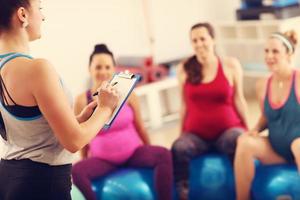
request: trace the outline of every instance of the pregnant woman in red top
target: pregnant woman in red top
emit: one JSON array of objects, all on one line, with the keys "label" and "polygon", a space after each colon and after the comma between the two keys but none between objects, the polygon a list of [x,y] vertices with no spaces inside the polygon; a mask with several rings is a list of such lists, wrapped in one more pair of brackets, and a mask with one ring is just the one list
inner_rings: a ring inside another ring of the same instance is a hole
[{"label": "pregnant woman in red top", "polygon": [[182,134],[174,143],[172,148],[176,186],[180,199],[187,199],[188,193],[189,162],[194,157],[205,153],[213,149],[233,157],[235,149],[237,137],[246,129],[248,124],[247,115],[247,107],[242,88],[242,69],[239,63],[236,59],[227,57],[221,58],[216,55],[215,50],[214,31],[212,26],[207,23],[199,23],[192,27],[190,33],[191,41],[195,54],[179,65],[178,74],[183,104],[181,112],[181,122]]}]

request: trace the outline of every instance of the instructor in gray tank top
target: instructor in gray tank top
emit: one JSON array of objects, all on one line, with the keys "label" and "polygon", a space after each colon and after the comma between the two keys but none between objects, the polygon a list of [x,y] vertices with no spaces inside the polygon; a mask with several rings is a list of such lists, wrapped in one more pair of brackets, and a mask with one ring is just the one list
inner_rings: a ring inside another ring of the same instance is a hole
[{"label": "instructor in gray tank top", "polygon": [[0,109],[1,113],[0,122],[1,143],[6,147],[0,162],[0,200],[66,200],[71,199],[70,193],[71,185],[70,173],[72,158],[72,154],[84,147],[99,131],[111,115],[119,99],[119,93],[105,82],[98,90],[98,99],[87,106],[78,116],[74,116],[66,88],[51,64],[47,60],[32,58],[29,54],[29,42],[40,38],[40,26],[44,18],[41,12],[40,0],[0,0],[0,89]]}]

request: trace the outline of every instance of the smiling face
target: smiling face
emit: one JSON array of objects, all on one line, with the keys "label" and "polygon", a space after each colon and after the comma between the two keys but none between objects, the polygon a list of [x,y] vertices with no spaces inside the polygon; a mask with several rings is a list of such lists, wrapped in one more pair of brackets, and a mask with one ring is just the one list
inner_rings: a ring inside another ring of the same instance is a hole
[{"label": "smiling face", "polygon": [[192,47],[193,47],[195,54],[201,57],[206,57],[211,54],[214,54],[214,50],[215,42],[212,35],[211,35],[206,27],[200,27],[192,29],[190,34]]},{"label": "smiling face", "polygon": [[114,62],[112,56],[108,54],[103,53],[99,53],[94,55],[91,61],[90,67],[89,69],[92,80],[94,84],[99,85],[104,81],[107,81],[111,79],[115,71]]},{"label": "smiling face", "polygon": [[269,38],[265,45],[265,62],[268,67],[270,71],[275,72],[279,70],[280,70],[288,65],[289,65],[291,59],[291,55],[292,54],[288,53],[287,49],[284,45],[279,39],[275,38]]}]

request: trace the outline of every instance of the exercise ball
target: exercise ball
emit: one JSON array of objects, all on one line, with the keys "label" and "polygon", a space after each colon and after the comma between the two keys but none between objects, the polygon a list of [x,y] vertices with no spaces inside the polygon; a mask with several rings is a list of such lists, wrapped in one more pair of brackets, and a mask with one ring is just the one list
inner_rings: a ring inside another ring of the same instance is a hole
[{"label": "exercise ball", "polygon": [[252,196],[254,200],[266,200],[264,199],[273,200],[300,200],[300,177],[297,170],[296,166],[291,164],[281,164],[277,165],[258,165],[256,168],[256,173],[254,181],[252,187]]},{"label": "exercise ball", "polygon": [[72,200],[86,200],[83,195],[78,188],[74,185],[72,185],[71,194]]},{"label": "exercise ball", "polygon": [[101,178],[96,179],[92,181],[92,187],[96,194],[98,199],[105,200],[154,200],[156,196],[154,191],[153,170],[149,169],[126,168],[128,169],[121,169],[106,176]]},{"label": "exercise ball", "polygon": [[233,171],[232,165],[230,161],[227,156],[216,153],[209,154],[197,157],[193,159],[190,165],[190,184],[189,199],[218,200],[228,200],[235,199],[235,191]]}]

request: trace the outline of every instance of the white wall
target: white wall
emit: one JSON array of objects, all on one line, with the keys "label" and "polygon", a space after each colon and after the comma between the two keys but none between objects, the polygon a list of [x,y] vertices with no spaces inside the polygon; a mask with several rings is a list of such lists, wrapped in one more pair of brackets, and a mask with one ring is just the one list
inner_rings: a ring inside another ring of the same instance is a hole
[{"label": "white wall", "polygon": [[43,36],[41,40],[37,41],[32,44],[32,52],[34,56],[48,58],[54,65],[74,94],[77,94],[85,89],[85,83],[88,76],[88,58],[93,49],[94,44],[103,42],[107,44],[116,55],[122,55],[126,54],[133,55],[148,55],[149,53],[145,31],[142,9],[142,3],[138,0],[93,0],[85,1],[63,0],[53,0],[49,1],[43,1],[43,11],[46,17],[43,27]]},{"label": "white wall", "polygon": [[189,34],[190,27],[194,24],[200,22],[209,22],[214,23],[215,21],[226,20],[226,21],[235,19],[235,11],[239,6],[241,0],[213,0],[209,1],[205,0],[163,0],[165,1],[157,0],[150,0],[150,8],[152,15],[152,20],[155,42],[154,49],[154,57],[157,62],[164,62],[184,57],[188,55],[192,52],[190,47]]},{"label": "white wall", "polygon": [[[184,57],[191,53],[190,48],[188,35],[191,25],[199,21],[200,17],[201,10],[204,10],[206,13],[206,9],[202,9],[199,5],[200,0],[191,0],[187,1],[179,0],[167,0],[163,1],[159,0],[153,0],[151,6],[152,20],[155,43],[154,46],[154,53],[155,61],[160,62],[170,61],[170,60]],[[203,4],[203,8],[207,6],[207,4]]]},{"label": "white wall", "polygon": [[37,41],[32,44],[32,52],[34,56],[48,58],[52,62],[67,84],[71,89],[74,96],[85,89],[88,75],[87,65],[89,56],[95,43],[105,42],[117,56],[121,55],[144,56],[151,54],[151,49],[148,38],[143,3],[149,5],[150,26],[155,40],[154,49],[155,60],[159,62],[183,57],[191,53],[188,36],[188,32],[191,25],[200,21],[231,20],[235,18],[234,11],[239,4],[239,0],[227,0],[223,1],[217,0],[136,0],[91,0],[85,1],[63,0],[53,0],[49,1],[43,1],[44,13],[47,16],[43,26],[43,36],[41,40]]}]

